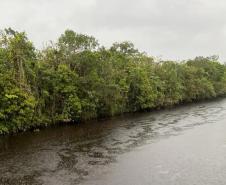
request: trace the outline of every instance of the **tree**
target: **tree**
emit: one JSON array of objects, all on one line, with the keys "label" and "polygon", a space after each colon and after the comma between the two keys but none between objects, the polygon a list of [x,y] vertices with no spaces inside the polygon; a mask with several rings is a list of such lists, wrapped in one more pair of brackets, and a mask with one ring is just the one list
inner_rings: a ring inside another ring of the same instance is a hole
[{"label": "tree", "polygon": [[145,111],[174,105],[185,102],[192,102],[226,95],[226,66],[220,63],[217,56],[207,57],[197,57],[193,60],[185,61],[181,63],[173,61],[163,61],[157,62],[151,57],[144,53],[138,51],[131,42],[114,43],[110,48],[100,47],[97,41],[94,37],[77,33],[71,30],[66,30],[60,37],[56,43],[52,43],[41,51],[36,50],[33,45],[24,32],[18,32],[9,28],[1,32],[0,37],[0,134],[5,133],[17,132],[38,127],[41,127],[60,122],[83,122],[87,120],[102,118],[135,111]]}]

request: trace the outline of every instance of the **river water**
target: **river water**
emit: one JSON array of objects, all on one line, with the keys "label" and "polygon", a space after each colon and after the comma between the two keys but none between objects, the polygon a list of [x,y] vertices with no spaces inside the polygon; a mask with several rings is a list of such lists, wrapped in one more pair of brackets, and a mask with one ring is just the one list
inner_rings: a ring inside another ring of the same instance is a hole
[{"label": "river water", "polygon": [[39,132],[27,132],[12,136],[4,136],[0,137],[0,185],[74,185],[78,184],[85,185],[226,185],[226,100],[222,99],[211,102],[192,104],[175,108],[168,110],[157,111],[149,113],[138,113],[120,117],[105,121],[91,122],[87,124],[64,126],[60,126],[53,128],[44,129]]}]

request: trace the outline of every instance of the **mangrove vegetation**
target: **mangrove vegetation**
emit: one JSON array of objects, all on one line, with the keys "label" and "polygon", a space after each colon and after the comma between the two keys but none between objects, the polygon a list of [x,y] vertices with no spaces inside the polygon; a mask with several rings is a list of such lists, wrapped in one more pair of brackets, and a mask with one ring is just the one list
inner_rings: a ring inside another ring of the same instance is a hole
[{"label": "mangrove vegetation", "polygon": [[71,30],[66,30],[59,38],[56,43],[51,43],[42,50],[36,49],[31,41],[27,38],[26,33],[15,31],[10,28],[1,31],[0,36],[0,133],[11,133],[49,125],[60,122],[70,122],[74,123],[117,115],[129,112],[143,111],[171,106],[182,103],[191,102],[218,97],[226,95],[226,66],[218,61],[217,56],[207,57],[197,57],[191,60],[181,62],[156,60],[155,58],[137,50],[131,42],[114,43],[111,47],[107,48],[100,45],[94,37],[77,33]]}]

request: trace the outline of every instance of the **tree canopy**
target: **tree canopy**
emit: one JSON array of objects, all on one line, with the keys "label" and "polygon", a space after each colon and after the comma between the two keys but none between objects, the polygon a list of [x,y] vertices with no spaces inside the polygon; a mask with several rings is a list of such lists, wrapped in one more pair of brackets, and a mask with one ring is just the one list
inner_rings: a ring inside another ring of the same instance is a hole
[{"label": "tree canopy", "polygon": [[196,57],[195,59],[184,62],[166,61],[155,61],[153,57],[138,51],[131,42],[114,43],[109,49],[99,45],[98,41],[94,37],[78,33],[71,30],[67,30],[63,33],[55,44],[51,44],[41,51],[36,49],[33,44],[27,37],[26,33],[15,31],[10,28],[0,31],[0,134],[5,133],[17,132],[33,128],[45,126],[59,122],[79,122],[122,114],[128,112],[143,111],[170,106],[186,102],[192,102],[226,95],[226,66],[218,61],[218,57],[214,56],[210,57]]}]

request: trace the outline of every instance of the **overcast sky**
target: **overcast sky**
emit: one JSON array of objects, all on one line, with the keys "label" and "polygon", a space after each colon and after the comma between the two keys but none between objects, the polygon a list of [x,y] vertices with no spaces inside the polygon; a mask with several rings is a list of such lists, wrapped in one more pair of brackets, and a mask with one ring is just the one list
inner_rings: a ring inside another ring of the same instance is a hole
[{"label": "overcast sky", "polygon": [[40,48],[49,40],[56,40],[59,36],[67,28],[75,30],[77,32],[89,34],[97,38],[101,44],[109,46],[114,42],[128,40],[133,42],[137,48],[150,54],[156,56],[160,56],[165,59],[174,59],[178,60],[192,58],[196,56],[209,56],[215,54],[220,56],[221,60],[226,61],[226,0],[0,0],[0,30],[9,27],[21,31],[26,31],[30,39]]}]

